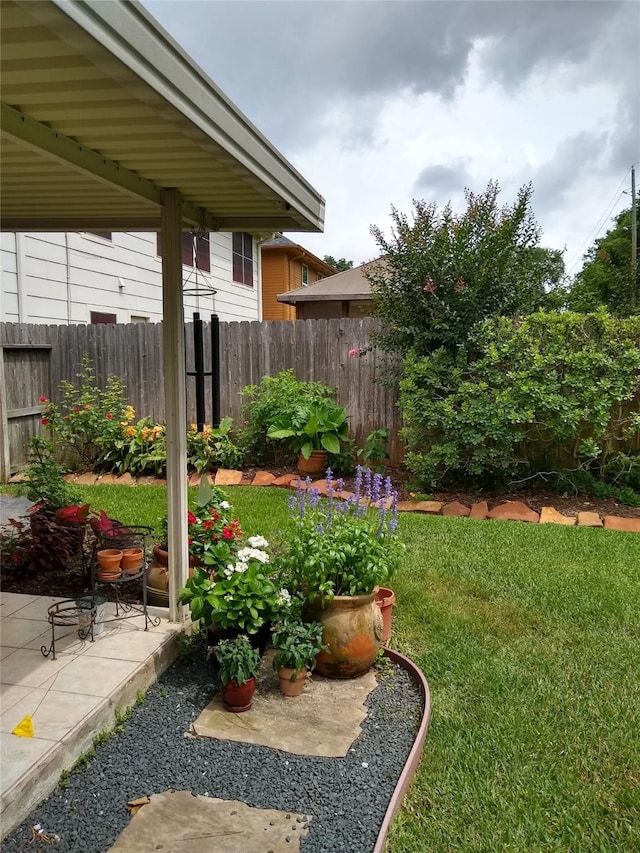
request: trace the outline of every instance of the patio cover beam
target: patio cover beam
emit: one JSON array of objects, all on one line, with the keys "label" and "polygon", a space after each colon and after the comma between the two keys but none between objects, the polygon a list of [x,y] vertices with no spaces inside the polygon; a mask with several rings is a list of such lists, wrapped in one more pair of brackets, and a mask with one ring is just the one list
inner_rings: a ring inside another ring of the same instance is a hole
[{"label": "patio cover beam", "polygon": [[[157,212],[151,212],[149,220],[137,220],[139,225],[146,221],[146,230],[157,230],[163,190],[151,181],[140,176],[98,153],[3,102],[0,106],[0,124],[4,133],[21,144],[76,171],[89,175],[110,186],[115,186],[132,196],[146,201],[155,207]],[[203,208],[182,200],[182,217],[184,221],[209,231],[219,231],[219,221]],[[24,224],[26,230],[31,230],[32,224],[3,221],[2,230],[23,230],[15,225]],[[122,230],[122,219],[119,219],[117,230]],[[79,230],[87,230],[86,220]],[[66,225],[66,230],[72,230]]]}]

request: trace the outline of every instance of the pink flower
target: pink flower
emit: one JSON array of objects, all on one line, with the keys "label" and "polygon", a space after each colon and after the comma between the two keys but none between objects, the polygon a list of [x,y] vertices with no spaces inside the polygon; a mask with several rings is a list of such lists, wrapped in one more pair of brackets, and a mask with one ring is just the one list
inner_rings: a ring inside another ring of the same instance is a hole
[{"label": "pink flower", "polygon": [[437,287],[435,283],[431,278],[427,278],[425,282],[423,290],[427,293],[434,293]]},{"label": "pink flower", "polygon": [[107,413],[105,417],[110,420],[113,419],[113,414],[111,413]]},{"label": "pink flower", "polygon": [[78,413],[80,410],[81,409],[77,406],[75,406],[74,405],[73,410],[74,413]]},{"label": "pink flower", "polygon": [[457,294],[458,293],[462,291],[466,288],[466,284],[465,280],[461,277],[459,277],[456,281],[454,285],[454,290]]},{"label": "pink flower", "polygon": [[360,354],[360,348],[354,348],[350,350],[349,349],[348,356],[352,358],[354,357],[358,357]]},{"label": "pink flower", "polygon": [[41,396],[40,395],[39,402],[44,403],[48,401],[48,399],[45,395]]}]

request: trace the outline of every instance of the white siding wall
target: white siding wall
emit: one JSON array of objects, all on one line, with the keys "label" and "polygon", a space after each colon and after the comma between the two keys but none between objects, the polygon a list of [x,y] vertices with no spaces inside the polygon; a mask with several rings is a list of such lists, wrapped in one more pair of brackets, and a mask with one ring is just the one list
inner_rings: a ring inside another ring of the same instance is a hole
[{"label": "white siding wall", "polygon": [[[2,232],[0,244],[1,285],[0,294],[0,321],[63,324],[89,324],[91,311],[116,314],[118,324],[130,322],[132,317],[147,317],[150,323],[162,321],[161,261],[156,252],[156,233],[113,233],[111,242],[89,233],[35,233],[20,235]],[[231,233],[212,233],[210,237],[211,273],[198,272],[197,279],[203,295],[185,294],[185,315],[189,320],[194,310],[199,310],[204,320],[216,312],[222,321],[261,319],[259,248],[254,239],[254,288],[232,282]],[[196,284],[196,269],[185,266],[183,270],[184,288],[193,289]],[[23,295],[21,317],[18,293],[21,279]],[[15,246],[23,249],[19,258]]]}]

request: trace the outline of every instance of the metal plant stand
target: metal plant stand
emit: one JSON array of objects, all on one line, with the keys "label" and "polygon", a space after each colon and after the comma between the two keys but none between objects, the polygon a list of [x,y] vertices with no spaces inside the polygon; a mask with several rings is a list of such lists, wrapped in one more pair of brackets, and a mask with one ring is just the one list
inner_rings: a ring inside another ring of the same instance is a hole
[{"label": "metal plant stand", "polygon": [[[102,546],[106,548],[141,548],[143,553],[140,571],[135,574],[128,574],[123,571],[119,577],[107,581],[99,578],[97,572],[97,558],[92,559],[92,587],[95,592],[99,588],[109,587],[112,591],[115,608],[115,614],[112,618],[104,620],[104,624],[144,615],[145,619],[145,631],[151,626],[156,626],[160,624],[160,618],[151,616],[148,611],[147,596],[147,570],[152,551],[153,529],[149,527],[139,526],[124,526],[114,528],[101,536]],[[135,604],[121,600],[122,586],[142,579],[142,604]]]},{"label": "metal plant stand", "polygon": [[76,631],[79,638],[83,640],[90,636],[90,641],[94,643],[94,628],[97,609],[95,603],[89,598],[82,603],[74,599],[63,600],[55,603],[48,608],[48,621],[51,627],[51,642],[49,646],[43,645],[40,652],[46,657],[52,654],[52,660],[56,660],[56,627],[73,627]]}]

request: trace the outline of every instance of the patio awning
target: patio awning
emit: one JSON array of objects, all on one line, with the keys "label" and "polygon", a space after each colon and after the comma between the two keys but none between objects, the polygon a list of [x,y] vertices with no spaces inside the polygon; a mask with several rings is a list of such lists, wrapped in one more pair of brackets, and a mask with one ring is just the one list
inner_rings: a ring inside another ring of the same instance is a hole
[{"label": "patio awning", "polygon": [[[323,230],[324,200],[241,113],[137,2],[70,0],[1,0],[0,87],[1,94],[0,229],[10,231],[161,230],[163,250],[163,331],[166,413],[170,583],[170,619],[182,618],[176,595],[187,577],[186,480],[186,406],[181,247],[181,231],[195,225],[206,230],[261,232]],[[206,10],[215,16],[215,3]]]},{"label": "patio awning", "polygon": [[323,228],[324,200],[176,44],[138,2],[67,0],[5,0],[1,3],[2,181],[1,229],[6,230],[158,230],[162,188],[176,188],[183,199],[183,221],[209,230],[244,231],[317,231]]}]

